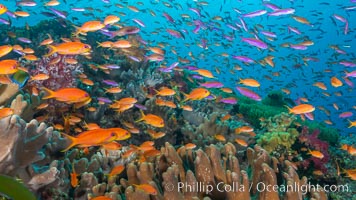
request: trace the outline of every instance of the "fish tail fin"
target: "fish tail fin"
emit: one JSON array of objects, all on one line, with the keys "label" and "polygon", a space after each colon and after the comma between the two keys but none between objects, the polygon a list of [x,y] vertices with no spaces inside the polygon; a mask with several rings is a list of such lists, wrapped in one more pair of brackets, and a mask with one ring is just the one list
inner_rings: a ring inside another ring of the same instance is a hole
[{"label": "fish tail fin", "polygon": [[189,95],[183,92],[181,92],[185,97],[185,99],[181,102],[183,103],[189,100],[188,95],[189,97]]},{"label": "fish tail fin", "polygon": [[[101,45],[103,44],[97,41],[95,42],[99,45],[96,47],[104,47]],[[111,47],[110,46],[110,48],[111,48]]]},{"label": "fish tail fin", "polygon": [[288,109],[289,113],[293,113],[291,111],[291,108],[289,106],[285,105],[284,106]]},{"label": "fish tail fin", "polygon": [[160,94],[159,93],[159,91],[155,89],[154,88],[155,94],[156,95]]},{"label": "fish tail fin", "polygon": [[78,139],[67,134],[61,132],[62,136],[63,135],[71,141],[71,144],[60,152],[65,152],[67,151],[73,147],[78,144],[77,140]]},{"label": "fish tail fin", "polygon": [[144,112],[140,109],[140,112],[142,116],[141,118],[135,121],[135,122],[139,122],[143,120],[145,116]]},{"label": "fish tail fin", "polygon": [[48,54],[45,55],[45,57],[48,57],[52,55],[57,52],[57,51],[56,47],[52,45],[48,45],[48,46],[50,50],[48,53]]},{"label": "fish tail fin", "polygon": [[45,96],[42,97],[42,99],[48,99],[56,97],[55,96],[55,92],[45,87],[40,88],[45,91]]}]

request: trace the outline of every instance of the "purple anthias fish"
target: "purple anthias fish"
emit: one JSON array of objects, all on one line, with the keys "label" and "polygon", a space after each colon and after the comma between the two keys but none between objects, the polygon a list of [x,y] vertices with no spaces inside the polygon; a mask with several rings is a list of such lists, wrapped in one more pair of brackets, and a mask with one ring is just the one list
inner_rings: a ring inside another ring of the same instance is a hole
[{"label": "purple anthias fish", "polygon": [[134,34],[138,33],[140,30],[139,28],[132,26],[127,26],[125,27],[124,27],[115,32],[115,35],[120,36],[122,36]]},{"label": "purple anthias fish", "polygon": [[233,30],[238,30],[238,28],[231,24],[226,24],[226,26]]},{"label": "purple anthias fish", "polygon": [[169,22],[174,23],[175,23],[174,19],[168,14],[164,12],[163,15]]},{"label": "purple anthias fish", "polygon": [[354,115],[353,114],[352,112],[351,112],[344,112],[340,114],[339,113],[339,118],[348,118]]},{"label": "purple anthias fish", "polygon": [[20,38],[17,38],[17,40],[28,44],[32,43],[32,41],[30,39],[22,37],[18,37]]},{"label": "purple anthias fish", "polygon": [[195,70],[199,69],[199,68],[195,66],[190,65],[188,66],[182,66],[182,68],[189,70]]},{"label": "purple anthias fish", "polygon": [[314,117],[312,113],[305,113],[305,115],[304,113],[305,117],[309,119],[310,120],[314,120]]},{"label": "purple anthias fish", "polygon": [[244,20],[240,17],[239,16],[240,23],[241,22],[242,27],[246,33],[247,32],[248,32],[247,26]]},{"label": "purple anthias fish", "polygon": [[107,68],[110,69],[120,69],[120,66],[113,64],[107,64],[103,66]]},{"label": "purple anthias fish", "polygon": [[135,103],[134,105],[135,107],[140,109],[143,110],[147,110],[147,107],[141,104],[139,104]]},{"label": "purple anthias fish", "polygon": [[17,17],[14,13],[10,11],[6,11],[6,13],[9,17],[13,18],[17,18]]},{"label": "purple anthias fish", "polygon": [[58,10],[53,8],[48,8],[59,17],[65,19],[66,19],[67,15],[65,12],[61,11]]},{"label": "purple anthias fish", "polygon": [[171,72],[172,72],[173,69],[179,65],[179,62],[176,62],[172,64],[168,67],[166,68],[161,68],[157,69],[159,70],[166,73]]},{"label": "purple anthias fish", "polygon": [[343,17],[339,15],[335,14],[333,16],[340,21],[345,23],[346,22],[348,21]]},{"label": "purple anthias fish", "polygon": [[260,31],[260,33],[266,36],[275,38],[278,36],[276,34],[271,32],[265,31]]},{"label": "purple anthias fish", "polygon": [[138,58],[134,56],[130,55],[127,56],[127,57],[136,62],[141,62],[141,59]]},{"label": "purple anthias fish", "polygon": [[237,99],[233,98],[224,98],[222,99],[221,99],[218,101],[226,104],[231,104],[232,105],[237,104]]},{"label": "purple anthias fish", "polygon": [[140,26],[142,27],[146,27],[145,26],[144,22],[140,21],[142,20],[136,19],[131,19]]},{"label": "purple anthias fish", "polygon": [[192,78],[200,80],[203,80],[205,78],[203,76],[199,75],[192,75]]},{"label": "purple anthias fish", "polygon": [[356,70],[351,72],[346,73],[346,77],[356,77]]},{"label": "purple anthias fish", "polygon": [[293,49],[300,50],[307,50],[307,46],[303,45],[296,45],[290,44],[289,47]]},{"label": "purple anthias fish", "polygon": [[193,33],[197,34],[198,33],[200,29],[200,25],[198,25],[193,29]]},{"label": "purple anthias fish", "polygon": [[0,18],[0,22],[1,24],[10,25],[11,24],[10,21],[2,18]]},{"label": "purple anthias fish", "polygon": [[288,27],[289,34],[291,32],[293,32],[299,35],[300,34],[302,33],[296,28],[289,26]]},{"label": "purple anthias fish", "polygon": [[338,63],[347,67],[355,67],[356,65],[355,63],[347,61],[341,61]]},{"label": "purple anthias fish", "polygon": [[237,86],[236,88],[242,95],[254,100],[259,101],[263,100],[262,99],[258,94],[246,88],[240,87]]},{"label": "purple anthias fish", "polygon": [[97,100],[105,103],[112,103],[112,100],[109,99],[105,97],[98,97]]},{"label": "purple anthias fish", "polygon": [[103,80],[102,82],[108,85],[116,87],[117,86],[118,86],[120,85],[116,82],[112,80]]},{"label": "purple anthias fish", "polygon": [[353,88],[354,87],[354,83],[347,78],[345,77],[343,78],[345,82],[349,87]]},{"label": "purple anthias fish", "polygon": [[265,10],[258,10],[253,12],[252,12],[242,15],[244,18],[251,18],[263,15],[267,13],[267,11]]},{"label": "purple anthias fish", "polygon": [[182,34],[180,32],[170,29],[166,29],[167,32],[171,35],[177,38],[183,38]]},{"label": "purple anthias fish", "polygon": [[33,1],[20,1],[15,3],[17,4],[15,5],[20,6],[25,6],[32,7],[37,5],[37,3]]},{"label": "purple anthias fish", "polygon": [[262,49],[266,49],[268,48],[267,44],[260,40],[255,38],[242,38],[242,41],[247,43],[253,46],[255,46]]},{"label": "purple anthias fish", "polygon": [[248,57],[244,56],[232,56],[232,58],[239,60],[243,62],[250,63],[254,63],[256,62],[252,59]]},{"label": "purple anthias fish", "polygon": [[195,13],[200,17],[201,15],[200,10],[196,8],[189,8],[189,10],[193,11]]},{"label": "purple anthias fish", "polygon": [[207,88],[222,88],[224,86],[223,83],[215,81],[211,81],[213,82],[208,82],[202,83],[199,85]]},{"label": "purple anthias fish", "polygon": [[296,9],[290,8],[285,8],[287,9],[282,9],[276,10],[270,13],[267,14],[270,16],[278,16],[285,15],[294,14],[295,10]]},{"label": "purple anthias fish", "polygon": [[83,12],[87,10],[84,8],[71,8],[71,10],[78,12]]},{"label": "purple anthias fish", "polygon": [[269,3],[264,3],[264,7],[265,6],[268,8],[272,9],[274,11],[279,10],[281,9],[277,6],[273,4]]}]

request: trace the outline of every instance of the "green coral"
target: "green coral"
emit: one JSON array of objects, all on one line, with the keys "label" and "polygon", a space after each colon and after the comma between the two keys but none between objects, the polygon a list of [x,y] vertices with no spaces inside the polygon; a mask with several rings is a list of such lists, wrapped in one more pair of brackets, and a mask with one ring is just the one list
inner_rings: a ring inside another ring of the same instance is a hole
[{"label": "green coral", "polygon": [[288,128],[286,132],[267,132],[258,139],[257,142],[259,145],[270,153],[274,151],[278,148],[283,147],[288,150],[290,150],[292,145],[295,143],[297,136],[298,138],[299,133],[296,129],[292,128]]},{"label": "green coral", "polygon": [[287,105],[287,101],[286,103],[284,95],[282,91],[271,91],[262,101],[263,104],[271,106],[284,107],[282,106]]},{"label": "green coral", "polygon": [[288,114],[283,112],[279,114],[269,118],[261,123],[262,128],[266,128],[267,132],[261,136],[256,142],[270,153],[279,149],[290,150],[295,141],[299,134],[299,132],[294,128],[289,128],[293,122],[297,118],[293,115]]},{"label": "green coral", "polygon": [[272,106],[260,103],[245,97],[239,97],[239,101],[238,108],[237,112],[243,114],[252,125],[257,128],[260,128],[260,119],[262,118],[266,119],[270,117],[272,117],[282,112],[286,111],[288,110],[284,107]]}]

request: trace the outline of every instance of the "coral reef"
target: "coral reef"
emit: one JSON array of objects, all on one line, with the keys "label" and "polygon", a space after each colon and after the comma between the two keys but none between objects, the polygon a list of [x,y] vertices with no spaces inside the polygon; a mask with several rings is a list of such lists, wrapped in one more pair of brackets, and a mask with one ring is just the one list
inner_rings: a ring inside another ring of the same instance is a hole
[{"label": "coral reef", "polygon": [[1,174],[14,175],[18,174],[20,170],[23,170],[31,164],[43,159],[46,156],[40,151],[44,145],[48,142],[48,138],[49,138],[53,128],[48,128],[44,123],[38,124],[37,120],[32,120],[28,123],[27,123],[16,115],[11,115],[13,116],[5,118],[0,121],[1,143],[1,152],[2,152],[0,160],[0,170]]},{"label": "coral reef", "polygon": [[291,151],[291,147],[295,142],[299,134],[299,132],[294,128],[290,128],[291,124],[296,118],[295,116],[284,113],[281,113],[277,115],[261,122],[261,126],[268,131],[261,135],[257,141],[259,145],[269,152],[275,154],[278,152],[279,155],[281,155]]},{"label": "coral reef", "polygon": [[250,124],[257,128],[260,128],[260,120],[263,119],[267,119],[287,110],[283,107],[272,106],[263,104],[259,102],[254,101],[245,97],[240,97],[239,95],[239,102],[238,104],[234,106],[234,112],[243,114]]}]

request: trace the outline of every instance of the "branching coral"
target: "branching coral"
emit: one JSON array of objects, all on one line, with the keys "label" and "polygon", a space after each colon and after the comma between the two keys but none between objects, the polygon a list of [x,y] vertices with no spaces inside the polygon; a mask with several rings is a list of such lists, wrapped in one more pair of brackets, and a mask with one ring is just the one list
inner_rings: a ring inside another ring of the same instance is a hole
[{"label": "branching coral", "polygon": [[0,85],[0,105],[3,105],[7,101],[13,97],[19,90],[19,86],[17,84],[13,83],[9,84],[3,85],[5,84]]},{"label": "branching coral", "polygon": [[2,152],[0,158],[0,172],[4,174],[15,175],[21,170],[27,167],[31,164],[43,159],[45,155],[40,151],[47,142],[52,132],[52,128],[48,128],[44,123],[38,124],[37,120],[33,120],[26,124],[26,122],[14,114],[13,116],[5,118],[0,121],[0,144],[0,152]]}]

